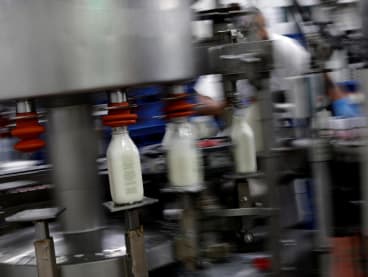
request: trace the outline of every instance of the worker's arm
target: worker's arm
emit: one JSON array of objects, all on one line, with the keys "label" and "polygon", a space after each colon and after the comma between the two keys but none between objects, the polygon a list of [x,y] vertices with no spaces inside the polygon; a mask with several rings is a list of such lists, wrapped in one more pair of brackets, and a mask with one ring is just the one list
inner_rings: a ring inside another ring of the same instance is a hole
[{"label": "worker's arm", "polygon": [[209,97],[198,94],[197,95],[197,100],[199,105],[197,106],[196,110],[198,114],[203,115],[215,115],[217,116],[222,114],[226,106],[226,102],[224,101],[216,101]]},{"label": "worker's arm", "polygon": [[326,73],[324,73],[325,85],[326,93],[330,100],[333,101],[344,98],[346,97],[345,93],[340,89],[340,87],[335,84],[332,80],[330,76]]},{"label": "worker's arm", "polygon": [[334,83],[330,76],[326,73],[324,73],[325,85],[326,93],[330,100],[331,100],[332,108],[333,112],[335,116],[350,117],[354,117],[359,115],[359,111],[356,109],[347,96],[347,95],[339,86]]},{"label": "worker's arm", "polygon": [[197,112],[202,115],[219,115],[223,112],[226,105],[226,101],[224,96],[223,85],[221,75],[205,75],[198,78],[198,79],[194,89],[196,93],[198,105],[197,108]]}]

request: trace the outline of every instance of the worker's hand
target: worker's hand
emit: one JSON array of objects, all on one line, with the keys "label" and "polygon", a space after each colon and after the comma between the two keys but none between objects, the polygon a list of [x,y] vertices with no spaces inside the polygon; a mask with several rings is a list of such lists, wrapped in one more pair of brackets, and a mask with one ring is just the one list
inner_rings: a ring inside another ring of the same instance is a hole
[{"label": "worker's hand", "polygon": [[332,108],[335,116],[348,117],[354,117],[359,116],[359,111],[347,97],[345,97],[333,101],[332,104]]},{"label": "worker's hand", "polygon": [[199,104],[196,110],[198,114],[205,115],[220,115],[223,113],[224,109],[226,106],[226,102],[224,101],[216,101],[207,96],[197,95],[197,99]]}]

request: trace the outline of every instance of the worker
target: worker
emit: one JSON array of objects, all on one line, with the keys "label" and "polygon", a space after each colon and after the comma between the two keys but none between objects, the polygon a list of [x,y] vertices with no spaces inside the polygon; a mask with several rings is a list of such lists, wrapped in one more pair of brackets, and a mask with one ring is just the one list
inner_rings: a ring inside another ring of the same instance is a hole
[{"label": "worker", "polygon": [[[247,22],[249,18],[245,16],[241,23],[241,28],[254,30],[256,40],[272,40],[273,44],[273,51],[274,69],[271,75],[271,90],[275,91],[286,90],[284,78],[303,74],[308,70],[310,61],[310,54],[300,45],[294,40],[284,36],[272,33],[267,30],[266,21],[265,17],[256,7],[251,22]],[[203,104],[203,112],[217,115],[222,113],[222,109],[226,106],[222,86],[222,80],[220,75],[206,75],[200,77],[195,85],[195,89],[199,95],[199,102]],[[237,82],[237,91],[241,96],[252,98],[254,92],[247,80],[241,80]]]},{"label": "worker", "polygon": [[[311,58],[307,50],[294,40],[288,37],[270,32],[267,28],[266,20],[260,9],[254,8],[253,16],[249,20],[248,16],[242,17],[239,21],[239,28],[246,32],[249,39],[253,36],[255,40],[271,40],[272,42],[274,68],[271,74],[270,86],[271,92],[287,91],[289,83],[286,79],[287,77],[298,76],[308,72]],[[199,113],[210,114],[217,116],[221,115],[227,105],[222,86],[222,82],[221,75],[206,75],[199,78],[194,88],[198,94],[198,102],[203,104],[199,106]],[[328,74],[324,74],[326,82],[326,95],[331,101],[334,114],[339,116],[350,117],[357,114],[353,110],[352,105],[343,92],[338,86],[334,84]],[[242,103],[248,106],[255,103],[257,97],[253,86],[249,84],[248,80],[238,80],[236,86],[237,92]],[[250,112],[260,113],[258,107],[255,109],[249,109]],[[250,123],[253,130],[259,128],[254,124]],[[257,136],[258,131],[254,130],[256,134],[256,141],[262,141]],[[251,117],[259,119],[259,115],[252,115]],[[227,135],[226,131],[221,134]],[[252,32],[250,37],[248,32]],[[259,151],[261,146],[257,147]]]},{"label": "worker", "polygon": [[[288,89],[285,79],[287,77],[299,75],[303,74],[308,70],[310,61],[310,54],[300,45],[295,41],[285,36],[275,34],[267,30],[266,21],[265,16],[255,7],[252,17],[247,16],[243,17],[239,20],[239,29],[241,29],[249,41],[250,39],[259,40],[272,40],[273,44],[273,53],[274,68],[271,74],[271,91],[284,91]],[[194,88],[198,94],[198,101],[202,104],[199,109],[200,112],[217,116],[222,114],[227,105],[222,86],[222,82],[221,75],[206,75],[199,78]],[[246,80],[238,80],[236,86],[237,92],[242,103],[246,106],[253,104],[256,106],[255,101],[257,97],[254,87]],[[248,109],[253,112],[259,113],[259,108],[255,109]],[[254,124],[250,124],[253,129],[258,129]],[[221,135],[227,135],[226,129]],[[261,141],[261,139],[256,136],[256,141]],[[261,146],[257,146],[257,150],[261,150]],[[259,118],[259,115],[255,115],[254,117]],[[251,30],[251,36],[248,35]],[[257,130],[253,132],[259,133]]]}]

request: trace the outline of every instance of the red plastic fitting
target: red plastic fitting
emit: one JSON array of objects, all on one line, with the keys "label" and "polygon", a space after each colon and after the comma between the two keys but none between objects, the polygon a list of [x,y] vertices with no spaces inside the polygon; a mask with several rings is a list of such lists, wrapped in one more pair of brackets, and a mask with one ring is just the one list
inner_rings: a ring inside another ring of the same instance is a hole
[{"label": "red plastic fitting", "polygon": [[19,151],[24,152],[33,152],[38,150],[42,148],[46,145],[44,141],[38,137],[45,132],[45,127],[39,124],[38,117],[36,112],[27,112],[25,113],[17,113],[16,118],[16,126],[11,132],[12,136],[16,137],[20,139],[15,145],[14,148]]},{"label": "red plastic fitting", "polygon": [[266,257],[257,257],[252,260],[252,265],[257,269],[261,271],[267,271],[271,270],[272,263],[270,258]]},{"label": "red plastic fitting", "polygon": [[187,100],[188,95],[184,93],[180,93],[182,94],[171,95],[170,98],[166,99],[166,106],[164,110],[167,119],[190,116],[194,114],[194,104],[189,103]]},{"label": "red plastic fitting", "polygon": [[130,107],[128,103],[127,102],[124,102],[120,103],[110,103],[108,107],[109,111],[108,110],[108,115],[102,117],[102,121],[105,126],[108,126],[113,128],[118,127],[126,126],[137,123],[136,122],[138,117],[136,114],[131,113]]}]

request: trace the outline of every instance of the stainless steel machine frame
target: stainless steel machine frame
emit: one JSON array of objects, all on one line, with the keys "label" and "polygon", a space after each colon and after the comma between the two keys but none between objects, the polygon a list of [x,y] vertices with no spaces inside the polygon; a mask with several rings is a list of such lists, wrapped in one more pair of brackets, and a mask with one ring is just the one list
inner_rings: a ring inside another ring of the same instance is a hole
[{"label": "stainless steel machine frame", "polygon": [[168,83],[189,79],[194,76],[193,55],[191,40],[191,18],[190,1],[167,0],[163,1],[129,0],[83,1],[55,0],[16,0],[0,2],[0,79],[1,87],[0,100],[9,99],[17,99],[83,92],[100,91],[104,89],[154,83]]},{"label": "stainless steel machine frame", "polygon": [[[4,37],[0,42],[0,82],[2,91],[0,100],[30,98],[96,91],[150,83],[174,83],[189,79],[194,76],[193,51],[191,40],[189,1],[169,0],[160,1],[130,0],[121,1],[115,0],[78,2],[66,0],[14,0],[0,3],[0,32]],[[49,142],[54,164],[54,177],[61,205],[67,208],[64,220],[64,231],[71,233],[79,233],[98,229],[100,225],[97,206],[97,169],[95,165],[95,141],[89,116],[89,107],[81,102],[52,106],[49,110],[50,129],[49,134]],[[268,81],[272,63],[272,42],[262,42],[230,44],[198,48],[198,74],[213,73],[223,74],[227,80],[233,81],[241,78],[258,79],[263,80],[258,84],[262,113],[264,144],[264,156],[266,167],[266,178],[269,189],[269,209],[273,210],[270,225],[273,274],[277,276],[281,273],[280,256],[280,228],[279,223],[275,160],[271,95]],[[100,276],[108,271],[110,276],[120,276],[127,273],[124,263],[126,256],[87,264],[62,265],[61,276]],[[16,272],[0,264],[7,276],[36,275],[34,268],[17,266]],[[262,212],[266,210],[254,210]]]},{"label": "stainless steel machine frame", "polygon": [[[264,158],[266,183],[268,187],[268,208],[274,212],[266,214],[270,216],[270,251],[272,255],[272,272],[273,276],[277,276],[281,275],[280,238],[281,233],[279,215],[279,198],[276,180],[276,161],[277,157],[276,153],[273,149],[275,145],[274,134],[272,96],[271,96],[269,80],[272,67],[272,41],[257,41],[253,42],[228,44],[199,48],[198,51],[200,54],[200,64],[198,67],[202,74],[215,73],[222,74],[224,78],[225,93],[233,94],[235,88],[234,84],[236,80],[247,79],[253,81],[258,91],[258,98],[261,108],[261,118],[264,144],[264,150],[262,154],[262,160]],[[263,215],[263,208],[261,212]]]},{"label": "stainless steel machine frame", "polygon": [[[96,136],[93,129],[90,106],[87,98],[80,93],[90,93],[136,85],[173,83],[188,80],[194,76],[193,49],[191,38],[191,18],[190,1],[167,0],[161,1],[131,0],[83,1],[57,0],[14,0],[0,3],[0,80],[1,86],[0,101],[9,100],[21,100],[17,103],[28,103],[26,99],[44,100],[48,109],[48,147],[53,165],[52,172],[55,185],[57,202],[67,210],[61,219],[64,243],[72,248],[72,253],[83,253],[84,248],[100,249],[104,238],[100,233],[104,224],[99,197],[96,158]],[[120,256],[113,259],[104,257],[94,260],[81,261],[73,264],[60,264],[60,276],[101,276],[107,272],[111,276],[126,276],[125,256]],[[15,265],[0,264],[0,271],[7,276],[36,276],[34,264]],[[149,269],[156,263],[152,255],[148,258]],[[171,246],[164,251],[172,263]]]},{"label": "stainless steel machine frame", "polygon": [[[362,229],[361,231],[363,239],[363,252],[366,258],[368,254],[367,244],[368,240],[368,185],[367,187],[368,181],[368,152],[367,133],[365,133],[365,139],[364,144],[360,153],[361,155],[361,188],[362,202],[361,221]],[[366,96],[367,96],[368,86],[368,69],[364,68],[359,71],[359,79]],[[364,109],[366,117],[368,113],[368,102],[366,99]],[[367,20],[364,21],[366,27],[365,32],[368,37],[368,29]],[[368,10],[368,4],[365,0],[365,10]],[[365,265],[366,267],[363,272],[368,272],[368,268],[366,264]]]},{"label": "stainless steel machine frame", "polygon": [[86,232],[96,230],[102,226],[102,216],[98,172],[96,161],[97,155],[97,136],[93,128],[93,122],[91,116],[91,108],[89,104],[76,105],[56,107],[51,107],[48,112],[48,127],[47,131],[48,139],[48,148],[53,166],[52,174],[55,187],[55,198],[58,206],[65,207],[66,211],[61,217],[62,226],[63,232],[70,233]]},{"label": "stainless steel machine frame", "polygon": [[329,147],[327,143],[324,139],[317,139],[313,140],[310,151],[310,160],[312,164],[312,168],[314,184],[314,197],[317,211],[316,218],[317,220],[315,244],[315,251],[319,258],[318,260],[319,276],[326,277],[331,276],[331,246],[330,239],[332,234],[331,231],[332,226],[331,217],[331,190],[330,171],[328,166],[329,156]]}]

